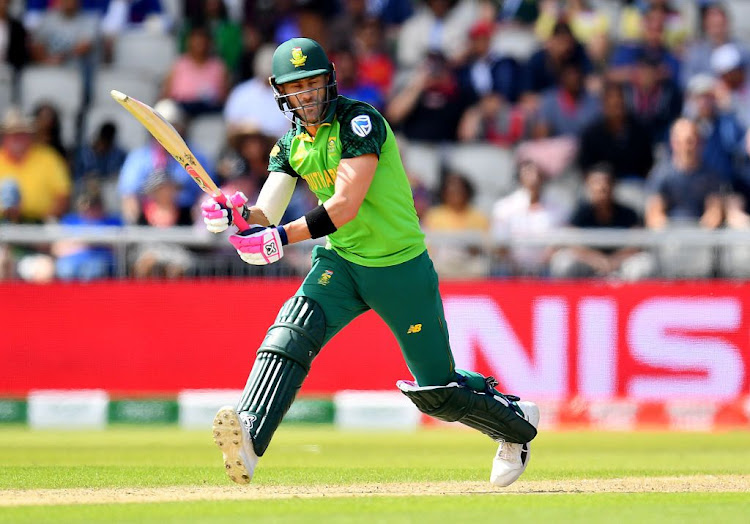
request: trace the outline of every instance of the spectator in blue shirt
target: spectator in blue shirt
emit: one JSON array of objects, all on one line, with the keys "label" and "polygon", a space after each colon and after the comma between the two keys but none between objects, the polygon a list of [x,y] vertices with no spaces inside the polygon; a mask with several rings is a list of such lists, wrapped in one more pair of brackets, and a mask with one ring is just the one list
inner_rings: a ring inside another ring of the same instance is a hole
[{"label": "spectator in blue shirt", "polygon": [[[142,200],[148,179],[155,172],[165,172],[177,184],[178,192],[176,201],[181,211],[188,210],[195,204],[202,191],[193,181],[183,167],[170,156],[159,143],[152,139],[147,145],[132,151],[128,154],[121,170],[118,185],[118,190],[122,199],[122,210],[124,222],[135,223],[142,214]],[[175,102],[168,99],[158,101],[154,108],[184,136],[185,124],[185,118],[183,112]],[[212,173],[212,165],[206,157],[198,150],[194,146],[190,146],[191,150],[200,164],[210,173]]]}]

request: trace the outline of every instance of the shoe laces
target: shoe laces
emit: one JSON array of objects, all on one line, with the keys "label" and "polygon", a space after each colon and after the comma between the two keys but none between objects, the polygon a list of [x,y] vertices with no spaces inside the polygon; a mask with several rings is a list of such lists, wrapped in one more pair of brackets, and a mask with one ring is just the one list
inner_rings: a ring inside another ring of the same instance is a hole
[{"label": "shoe laces", "polygon": [[517,443],[512,443],[504,441],[501,441],[497,454],[497,457],[504,460],[520,460],[520,456],[522,451],[523,444]]}]

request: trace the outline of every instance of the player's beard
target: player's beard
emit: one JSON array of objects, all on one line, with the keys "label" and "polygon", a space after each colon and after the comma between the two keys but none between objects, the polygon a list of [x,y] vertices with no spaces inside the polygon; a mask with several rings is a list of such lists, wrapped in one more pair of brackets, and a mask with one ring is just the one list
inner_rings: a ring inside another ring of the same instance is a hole
[{"label": "player's beard", "polygon": [[[324,103],[320,100],[325,97],[325,88],[317,88],[313,99],[306,104],[302,104],[300,100],[297,96],[292,96],[297,103],[294,113],[301,121],[305,125],[315,125],[322,122],[320,122],[323,116]],[[321,91],[323,91],[323,95],[321,97]]]}]

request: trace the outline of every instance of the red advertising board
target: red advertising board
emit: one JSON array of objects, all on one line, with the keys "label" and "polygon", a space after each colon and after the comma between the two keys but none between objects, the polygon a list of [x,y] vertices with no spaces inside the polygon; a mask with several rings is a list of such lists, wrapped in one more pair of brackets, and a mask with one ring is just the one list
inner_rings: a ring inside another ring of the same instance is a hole
[{"label": "red advertising board", "polygon": [[[531,282],[486,281],[443,284],[442,289],[452,345],[458,367],[474,369],[499,378],[502,390],[540,399],[624,397],[641,400],[688,398],[734,399],[750,394],[750,284],[723,282],[614,284],[589,282]],[[242,388],[257,347],[280,306],[296,289],[299,281],[249,280],[138,282],[115,281],[86,284],[0,285],[1,323],[0,336],[0,395],[22,395],[32,389],[102,388],[117,394],[172,394],[185,388]],[[409,376],[394,339],[378,316],[368,312],[335,337],[317,358],[302,392],[309,394],[327,394],[344,389],[394,389],[395,381]]]}]

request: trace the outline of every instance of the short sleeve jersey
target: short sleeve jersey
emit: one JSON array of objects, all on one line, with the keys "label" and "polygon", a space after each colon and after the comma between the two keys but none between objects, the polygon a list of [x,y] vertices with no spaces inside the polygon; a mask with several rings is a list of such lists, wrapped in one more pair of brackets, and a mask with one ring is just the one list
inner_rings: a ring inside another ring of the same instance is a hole
[{"label": "short sleeve jersey", "polygon": [[385,267],[405,262],[421,254],[426,248],[415,209],[411,190],[392,130],[381,114],[370,105],[344,97],[339,97],[333,122],[319,127],[314,137],[307,134],[302,127],[296,126],[277,141],[270,154],[269,171],[286,173],[291,176],[303,178],[321,202],[326,202],[334,193],[339,160],[370,154],[378,155],[378,163],[373,180],[356,217],[328,237],[328,247],[350,262],[369,267]]}]

